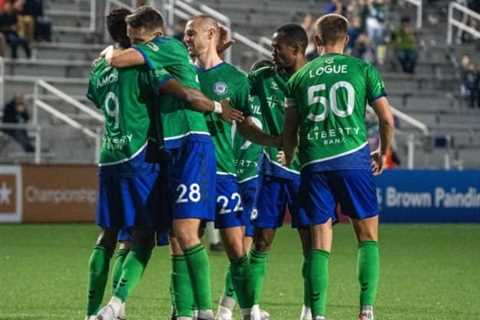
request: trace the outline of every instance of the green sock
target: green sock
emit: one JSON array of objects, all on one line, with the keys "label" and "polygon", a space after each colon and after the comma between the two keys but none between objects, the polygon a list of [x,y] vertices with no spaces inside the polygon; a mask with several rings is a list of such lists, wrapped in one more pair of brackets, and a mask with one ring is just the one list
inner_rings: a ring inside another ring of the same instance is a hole
[{"label": "green sock", "polygon": [[136,286],[140,280],[151,256],[152,250],[141,247],[134,247],[128,254],[125,259],[121,276],[120,281],[115,290],[113,295],[123,301],[125,301]]},{"label": "green sock", "polygon": [[379,279],[380,268],[378,243],[375,241],[364,241],[360,243],[358,250],[358,277],[361,288],[360,299],[360,305],[363,306],[368,305],[373,306],[375,303]]},{"label": "green sock", "polygon": [[309,281],[310,267],[310,257],[307,253],[304,257],[304,259],[302,267],[302,275],[304,283],[304,305],[310,308],[311,304],[311,300],[310,287]]},{"label": "green sock", "polygon": [[114,264],[112,270],[112,287],[113,287],[112,291],[114,291],[117,286],[121,276],[122,272],[122,267],[126,257],[129,251],[129,249],[118,249],[114,257]]},{"label": "green sock", "polygon": [[111,253],[109,253],[105,247],[100,246],[96,246],[93,250],[90,257],[89,264],[89,280],[88,289],[87,312],[88,316],[96,314],[101,304],[103,297],[108,277],[110,258],[111,260]]},{"label": "green sock", "polygon": [[253,304],[253,293],[249,281],[249,260],[247,256],[235,260],[231,260],[230,265],[230,272],[233,284],[240,308],[244,309],[247,308],[251,308]]},{"label": "green sock", "polygon": [[230,270],[228,270],[225,277],[225,281],[224,296],[229,297],[236,299],[235,293],[235,289],[234,288],[231,274]]},{"label": "green sock", "polygon": [[184,255],[178,256],[172,256],[171,288],[172,297],[172,301],[176,312],[176,316],[181,317],[192,317],[192,307],[194,303],[193,293],[187,263]]},{"label": "green sock", "polygon": [[322,250],[312,249],[310,259],[310,279],[311,301],[312,316],[325,316],[326,312],[327,292],[329,275],[328,270],[329,252]]},{"label": "green sock", "polygon": [[209,262],[208,256],[205,248],[201,243],[190,248],[184,250],[184,253],[188,268],[193,291],[195,304],[198,310],[212,310],[211,284]]},{"label": "green sock", "polygon": [[263,285],[266,269],[267,262],[268,252],[264,252],[253,250],[251,250],[250,255],[250,275],[251,287],[253,291],[253,305],[260,304],[262,293]]}]

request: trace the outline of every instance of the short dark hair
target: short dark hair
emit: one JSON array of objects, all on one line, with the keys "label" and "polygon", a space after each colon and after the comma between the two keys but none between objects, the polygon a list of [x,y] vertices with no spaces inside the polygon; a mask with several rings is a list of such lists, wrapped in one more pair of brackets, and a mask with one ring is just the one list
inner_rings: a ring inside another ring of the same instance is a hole
[{"label": "short dark hair", "polygon": [[134,12],[126,17],[126,21],[129,26],[133,28],[140,28],[142,27],[150,31],[161,28],[164,29],[164,19],[161,13],[157,10],[152,7],[148,6],[142,6],[137,8]]},{"label": "short dark hair", "polygon": [[329,14],[324,16],[323,16],[318,19],[315,26],[317,34],[319,37],[322,45],[330,44],[331,45],[336,43],[347,36],[348,28],[348,20],[344,16],[337,14]]},{"label": "short dark hair", "polygon": [[278,28],[275,32],[288,39],[288,41],[290,46],[298,48],[304,55],[308,44],[308,37],[306,32],[303,27],[297,24],[287,24]]},{"label": "short dark hair", "polygon": [[113,10],[107,15],[106,20],[107,28],[110,35],[114,42],[118,43],[122,48],[126,48],[130,47],[131,43],[127,35],[127,25],[125,20],[127,16],[131,14],[131,11],[125,8],[120,8],[122,9],[117,9]]}]

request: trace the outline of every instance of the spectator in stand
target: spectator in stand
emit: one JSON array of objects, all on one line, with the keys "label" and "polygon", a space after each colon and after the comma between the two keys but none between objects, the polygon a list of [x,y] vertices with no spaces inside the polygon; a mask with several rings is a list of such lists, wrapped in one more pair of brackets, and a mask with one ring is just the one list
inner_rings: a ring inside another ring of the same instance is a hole
[{"label": "spectator in stand", "polygon": [[[27,112],[23,95],[15,95],[17,96],[4,106],[3,117],[3,123],[18,124],[23,124],[28,123],[30,117],[28,112]],[[21,145],[25,152],[34,152],[35,149],[31,142],[26,129],[3,129],[3,132],[8,135],[9,135]]]},{"label": "spectator in stand", "polygon": [[312,60],[318,56],[315,44],[313,40],[314,32],[314,24],[315,20],[313,16],[311,14],[307,13],[308,14],[303,14],[302,13],[303,17],[301,24],[307,34],[309,41],[308,45],[306,49],[306,55],[308,61]]},{"label": "spectator in stand", "polygon": [[374,63],[376,62],[375,57],[375,49],[371,41],[366,33],[363,33],[359,34],[355,43],[352,49],[352,56],[359,58],[369,63],[375,64]]},{"label": "spectator in stand", "polygon": [[35,40],[40,41],[46,41],[51,42],[51,32],[52,26],[51,22],[43,15],[43,0],[25,0],[24,11],[25,14],[33,16],[35,24],[34,31],[34,36]]},{"label": "spectator in stand", "polygon": [[339,0],[330,0],[330,2],[326,3],[324,7],[324,14],[332,14],[330,13],[342,14],[343,6],[342,2]]},{"label": "spectator in stand", "polygon": [[30,47],[27,41],[18,35],[17,31],[17,15],[11,2],[6,1],[2,12],[0,12],[0,31],[4,36],[11,50],[11,55],[13,59],[17,59],[17,51],[19,45],[24,49],[27,58],[31,58],[31,52]]},{"label": "spectator in stand", "polygon": [[19,36],[25,39],[28,43],[32,42],[34,38],[34,34],[35,22],[34,17],[27,10],[27,4],[26,0],[18,0],[13,3],[14,9],[17,14],[17,21],[18,19],[17,27],[17,31]]},{"label": "spectator in stand", "polygon": [[473,63],[467,55],[462,58],[462,67],[461,71],[462,85],[461,92],[462,90],[462,95],[466,98],[469,108],[480,107],[480,94],[479,90],[480,82],[480,76],[479,72]]},{"label": "spectator in stand", "polygon": [[349,50],[351,54],[354,48],[358,38],[362,32],[362,26],[360,17],[356,16],[355,16],[350,19],[351,23],[348,30],[349,41],[347,45],[348,50]]},{"label": "spectator in stand", "polygon": [[396,52],[396,56],[404,72],[410,74],[414,74],[417,61],[416,41],[416,37],[414,27],[412,26],[410,17],[403,17],[401,20],[401,24],[399,28],[392,34],[392,38]]}]

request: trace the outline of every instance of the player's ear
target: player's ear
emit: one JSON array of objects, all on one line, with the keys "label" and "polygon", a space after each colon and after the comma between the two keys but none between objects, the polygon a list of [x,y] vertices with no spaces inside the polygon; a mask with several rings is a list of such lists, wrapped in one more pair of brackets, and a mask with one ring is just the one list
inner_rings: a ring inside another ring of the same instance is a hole
[{"label": "player's ear", "polygon": [[344,46],[344,48],[346,48],[350,40],[350,38],[347,34],[346,36]]},{"label": "player's ear", "polygon": [[319,35],[317,34],[315,34],[314,37],[314,42],[316,46],[316,47],[320,47],[324,45],[323,44]]}]

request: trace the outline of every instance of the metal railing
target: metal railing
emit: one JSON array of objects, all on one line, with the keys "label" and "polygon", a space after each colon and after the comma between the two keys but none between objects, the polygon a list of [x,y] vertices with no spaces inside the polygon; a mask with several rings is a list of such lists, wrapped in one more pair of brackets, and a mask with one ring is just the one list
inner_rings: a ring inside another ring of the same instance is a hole
[{"label": "metal railing", "polygon": [[[480,14],[458,3],[454,2],[450,2],[448,10],[448,17],[447,36],[446,40],[448,45],[451,45],[453,41],[453,27],[457,27],[461,31],[467,32],[471,34],[475,38],[480,38],[480,30],[476,29],[468,24],[468,20],[476,20],[477,29],[479,28],[480,22]],[[461,18],[457,19],[455,16],[456,13],[462,13]]]},{"label": "metal railing", "polygon": [[[230,33],[232,39],[246,46],[255,51],[260,55],[270,58],[271,56],[271,52],[258,43],[239,33],[232,30],[230,18],[208,6],[201,4],[195,7],[191,5],[194,1],[189,1],[173,0],[169,0],[164,6],[163,8],[167,13],[169,25],[174,25],[176,16],[184,20],[187,20],[196,15],[205,14],[209,15],[213,17],[223,24]],[[229,48],[225,54],[225,61],[231,62],[231,49]]]},{"label": "metal railing", "polygon": [[423,5],[422,0],[404,0],[404,1],[409,3],[415,5],[417,10],[417,17],[416,26],[418,29],[422,28],[423,20]]},{"label": "metal railing", "polygon": [[89,5],[89,23],[88,27],[81,27],[59,26],[54,26],[54,30],[58,31],[67,32],[79,32],[92,33],[96,31],[96,22],[97,4],[97,0],[90,0],[88,1]]},{"label": "metal railing", "polygon": [[[421,135],[424,137],[430,136],[430,132],[426,124],[414,118],[399,110],[392,106],[391,109],[394,116],[399,120],[406,123],[411,126],[420,131]],[[407,155],[407,168],[412,170],[415,166],[415,144],[417,140],[417,135],[411,132],[407,133],[402,132],[403,135],[406,135]],[[374,109],[369,106],[367,109],[368,112],[374,113]]]},{"label": "metal railing", "polygon": [[[94,161],[98,164],[99,158],[100,138],[101,140],[100,133],[94,131],[78,122],[41,99],[40,91],[43,90],[55,96],[89,116],[91,118],[96,120],[100,123],[104,123],[104,119],[103,115],[76,100],[68,95],[42,80],[35,81],[34,90],[33,111],[32,124],[38,126],[39,124],[38,117],[39,109],[40,109],[48,113],[57,119],[78,130],[88,137],[94,139],[95,143],[94,153]],[[41,142],[40,131],[37,131],[38,138],[34,139],[36,143],[35,148],[35,163],[41,163]]]}]

